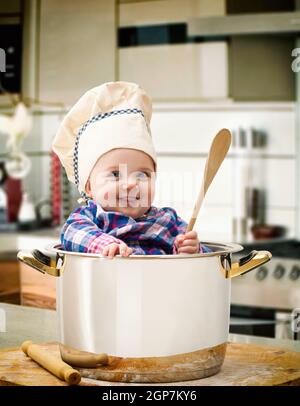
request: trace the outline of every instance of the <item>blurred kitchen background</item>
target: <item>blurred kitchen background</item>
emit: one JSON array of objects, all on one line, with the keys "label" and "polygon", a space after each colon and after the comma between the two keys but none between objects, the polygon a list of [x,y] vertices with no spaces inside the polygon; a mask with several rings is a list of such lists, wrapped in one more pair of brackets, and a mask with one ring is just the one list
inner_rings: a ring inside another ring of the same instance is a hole
[{"label": "blurred kitchen background", "polygon": [[[0,0],[0,48],[5,51],[6,69],[0,75],[0,301],[55,309],[55,288],[53,279],[28,269],[16,261],[16,252],[20,249],[41,249],[58,241],[60,226],[77,203],[78,195],[74,187],[68,182],[57,158],[51,151],[51,143],[60,122],[72,104],[88,89],[108,81],[123,80],[137,82],[152,96],[154,105],[152,132],[158,154],[159,175],[155,205],[175,207],[183,219],[189,219],[202,177],[207,154],[212,138],[224,126],[232,131],[234,141],[228,156],[210,189],[196,225],[201,240],[236,242],[243,244],[247,250],[263,248],[273,252],[274,261],[233,283],[232,331],[266,335],[292,335],[287,323],[290,312],[300,305],[300,218],[299,198],[300,164],[299,86],[297,57],[300,53],[300,2],[296,0],[98,0]],[[256,321],[252,323],[235,323],[235,317]]]}]

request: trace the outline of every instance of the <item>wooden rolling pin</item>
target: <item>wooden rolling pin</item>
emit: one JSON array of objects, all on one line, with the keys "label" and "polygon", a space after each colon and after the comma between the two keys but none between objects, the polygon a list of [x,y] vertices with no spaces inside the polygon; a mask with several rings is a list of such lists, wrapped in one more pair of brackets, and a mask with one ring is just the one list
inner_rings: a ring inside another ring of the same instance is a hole
[{"label": "wooden rolling pin", "polygon": [[76,385],[81,381],[81,376],[79,372],[67,364],[59,358],[55,357],[46,350],[35,344],[30,341],[26,341],[22,344],[21,348],[24,353],[40,365],[57,377],[71,385]]}]

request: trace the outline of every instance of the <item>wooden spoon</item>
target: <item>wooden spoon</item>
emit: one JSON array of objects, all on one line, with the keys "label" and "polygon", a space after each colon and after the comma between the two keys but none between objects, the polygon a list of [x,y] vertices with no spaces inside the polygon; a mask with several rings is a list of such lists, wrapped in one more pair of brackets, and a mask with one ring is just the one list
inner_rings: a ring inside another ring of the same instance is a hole
[{"label": "wooden spoon", "polygon": [[108,365],[108,355],[104,353],[98,354],[94,354],[89,352],[81,351],[75,349],[69,346],[64,345],[60,343],[60,351],[62,360],[68,364],[75,367],[88,368],[95,368],[99,364]]},{"label": "wooden spoon", "polygon": [[211,145],[208,155],[205,167],[204,176],[199,194],[194,207],[193,212],[186,231],[187,232],[192,230],[196,221],[197,217],[207,191],[223,161],[229,149],[231,142],[231,132],[227,129],[221,129],[214,138]]}]

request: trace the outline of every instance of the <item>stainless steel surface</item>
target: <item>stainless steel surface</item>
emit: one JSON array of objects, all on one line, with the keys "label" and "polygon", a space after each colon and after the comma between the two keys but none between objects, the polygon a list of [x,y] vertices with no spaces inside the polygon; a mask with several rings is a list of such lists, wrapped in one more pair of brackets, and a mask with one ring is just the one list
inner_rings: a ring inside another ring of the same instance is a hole
[{"label": "stainless steel surface", "polygon": [[[22,252],[18,254],[19,259],[38,270],[58,276],[57,281],[57,307],[60,321],[61,341],[70,346],[81,350],[93,352],[105,352],[113,355],[127,357],[165,356],[196,351],[222,344],[227,341],[229,320],[230,300],[230,279],[224,278],[224,273],[229,272],[229,278],[247,272],[270,259],[270,255],[264,251],[254,252],[250,256],[244,257],[238,262],[231,262],[230,253],[239,251],[242,247],[235,244],[205,243],[216,252],[206,254],[184,255],[139,255],[126,258],[118,256],[111,260],[100,255],[69,252],[56,249],[56,262],[38,252]],[[222,266],[222,257],[226,257],[226,262],[230,269],[224,270]]]},{"label": "stainless steel surface", "polygon": [[[111,260],[106,258],[86,258],[66,254],[64,270],[61,277],[57,278],[57,307],[59,315],[62,342],[77,349],[93,352],[105,352],[114,356],[133,357],[166,356],[190,352],[218,345],[227,341],[230,297],[230,280],[224,278],[220,270],[219,256],[188,258],[177,260],[165,258],[148,259],[134,258],[115,258]],[[205,330],[205,335],[199,333]]]},{"label": "stainless steel surface", "polygon": [[[31,340],[38,343],[57,341],[59,338],[57,314],[52,310],[43,309],[0,303],[0,314],[3,313],[6,315],[6,331],[0,330],[0,348],[10,348],[20,346],[24,340]],[[246,343],[261,345],[268,345],[287,349],[300,352],[300,341],[295,341],[284,339],[275,339],[262,337],[258,337],[236,334],[229,334],[229,342]]]},{"label": "stainless steel surface", "polygon": [[268,249],[275,254],[270,262],[266,263],[255,271],[242,277],[232,281],[232,290],[231,295],[232,311],[235,316],[240,318],[240,324],[233,324],[231,328],[233,332],[250,332],[259,335],[263,334],[280,338],[287,338],[296,340],[300,340],[300,335],[294,325],[295,320],[299,318],[300,310],[300,242],[296,240],[276,239],[274,240],[260,241],[248,244],[246,251],[253,249],[253,245],[261,249]]},{"label": "stainless steel surface", "polygon": [[255,271],[237,278],[232,281],[232,303],[238,305],[290,310],[295,308],[300,307],[300,260],[273,257],[271,261],[262,266]]}]

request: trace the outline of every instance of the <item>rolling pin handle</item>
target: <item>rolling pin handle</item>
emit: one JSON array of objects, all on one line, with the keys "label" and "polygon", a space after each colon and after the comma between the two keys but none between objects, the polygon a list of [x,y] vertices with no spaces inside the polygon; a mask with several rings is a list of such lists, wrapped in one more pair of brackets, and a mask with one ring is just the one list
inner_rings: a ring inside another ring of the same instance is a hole
[{"label": "rolling pin handle", "polygon": [[63,378],[68,384],[72,385],[76,385],[80,382],[81,378],[80,373],[77,371],[73,369],[68,368],[64,373],[64,378]]},{"label": "rolling pin handle", "polygon": [[28,340],[24,342],[23,341],[21,348],[23,352],[27,355],[28,355],[28,349],[31,344],[33,344],[32,341]]}]

